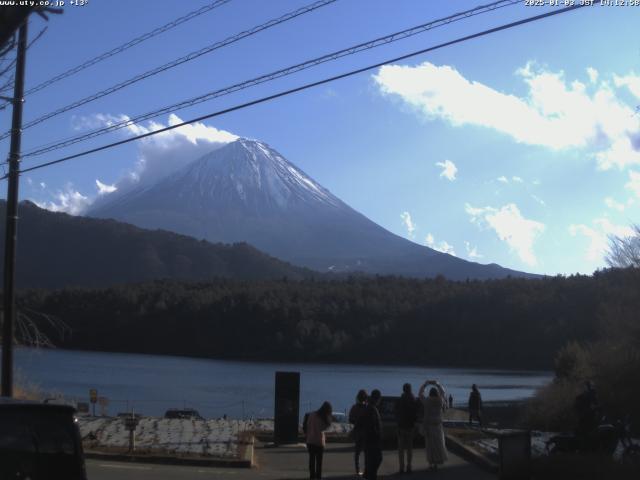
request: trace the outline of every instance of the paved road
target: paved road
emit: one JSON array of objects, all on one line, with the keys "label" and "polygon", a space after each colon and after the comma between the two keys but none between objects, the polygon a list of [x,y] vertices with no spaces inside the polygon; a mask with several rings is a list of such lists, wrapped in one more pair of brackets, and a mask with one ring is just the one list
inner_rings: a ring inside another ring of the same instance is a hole
[{"label": "paved road", "polygon": [[[96,460],[87,460],[88,480],[187,480],[219,478],[229,478],[234,480],[293,479],[304,479],[308,478],[306,449],[302,446],[271,448],[256,446],[256,468],[249,469],[187,467],[112,462]],[[384,459],[379,473],[385,477],[392,476],[399,480],[415,480],[423,478],[442,480],[495,480],[495,476],[484,471],[449,452],[449,462],[436,473],[426,471],[425,455],[423,449],[414,449],[414,474],[397,475],[398,464],[397,453],[389,450],[384,452]],[[339,444],[330,444],[325,453],[323,477],[329,479],[353,479],[352,452],[349,445]]]}]

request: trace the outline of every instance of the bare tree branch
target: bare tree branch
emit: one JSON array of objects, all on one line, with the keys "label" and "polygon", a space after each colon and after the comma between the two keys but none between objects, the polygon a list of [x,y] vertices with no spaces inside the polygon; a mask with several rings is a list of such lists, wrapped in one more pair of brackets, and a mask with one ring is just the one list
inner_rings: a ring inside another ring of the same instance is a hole
[{"label": "bare tree branch", "polygon": [[640,224],[636,224],[632,227],[634,232],[631,236],[625,237],[609,235],[609,250],[605,258],[606,263],[611,267],[616,268],[624,268],[631,267],[640,268]]}]

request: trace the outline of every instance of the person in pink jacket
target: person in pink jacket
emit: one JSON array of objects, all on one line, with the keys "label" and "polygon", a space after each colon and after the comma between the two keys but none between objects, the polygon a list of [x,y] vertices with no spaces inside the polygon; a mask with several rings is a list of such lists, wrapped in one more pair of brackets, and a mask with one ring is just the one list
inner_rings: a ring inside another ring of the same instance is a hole
[{"label": "person in pink jacket", "polygon": [[309,471],[311,480],[317,479],[321,479],[323,454],[325,445],[325,432],[330,426],[332,422],[332,407],[330,403],[325,401],[319,409],[306,415],[303,425],[303,429],[306,435],[306,443],[309,454]]}]

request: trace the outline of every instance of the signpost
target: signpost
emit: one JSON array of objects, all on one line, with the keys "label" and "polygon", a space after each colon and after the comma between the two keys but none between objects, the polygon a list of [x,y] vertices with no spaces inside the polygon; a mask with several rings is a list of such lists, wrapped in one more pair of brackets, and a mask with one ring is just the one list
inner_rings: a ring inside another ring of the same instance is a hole
[{"label": "signpost", "polygon": [[299,409],[300,379],[300,372],[275,372],[275,396],[274,429],[274,443],[278,444],[297,443],[298,439]]},{"label": "signpost", "polygon": [[109,404],[109,401],[107,397],[100,396],[99,398],[98,396],[98,403],[100,406],[100,415],[102,416],[106,416],[107,414],[107,408]]},{"label": "signpost", "polygon": [[132,412],[130,416],[126,416],[124,419],[125,427],[129,432],[129,452],[133,454],[135,447],[135,431],[139,422],[139,418]]},{"label": "signpost", "polygon": [[90,402],[92,405],[92,416],[95,416],[95,405],[97,402],[97,393],[98,395],[97,389],[90,389],[89,392]]}]

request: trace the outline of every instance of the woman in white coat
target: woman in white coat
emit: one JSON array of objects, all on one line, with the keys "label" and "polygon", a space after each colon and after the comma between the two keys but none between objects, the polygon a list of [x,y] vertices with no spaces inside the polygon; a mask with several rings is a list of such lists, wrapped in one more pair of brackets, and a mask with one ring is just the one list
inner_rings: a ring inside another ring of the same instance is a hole
[{"label": "woman in white coat", "polygon": [[[424,416],[423,421],[426,455],[430,470],[437,470],[438,466],[444,463],[448,458],[446,449],[442,422],[443,418],[443,412],[446,407],[446,398],[444,389],[436,380],[428,380],[420,387],[419,396],[424,408]],[[425,395],[425,391],[428,385],[432,385],[428,395]]]}]

